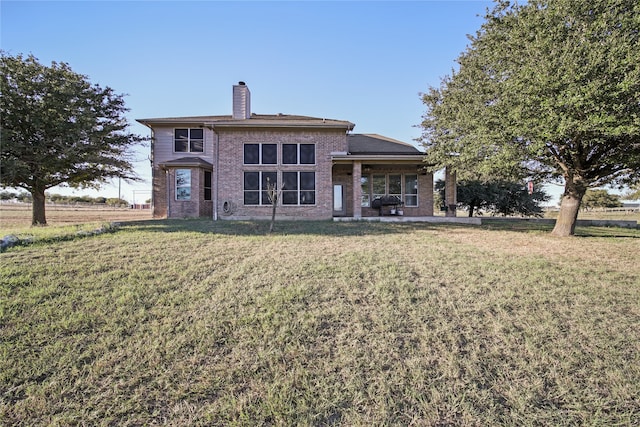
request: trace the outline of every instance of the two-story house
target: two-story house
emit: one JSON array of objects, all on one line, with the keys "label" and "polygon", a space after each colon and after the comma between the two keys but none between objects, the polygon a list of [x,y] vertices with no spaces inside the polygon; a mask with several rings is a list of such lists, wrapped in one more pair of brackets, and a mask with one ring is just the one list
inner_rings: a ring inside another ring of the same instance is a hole
[{"label": "two-story house", "polygon": [[[276,213],[279,218],[300,219],[328,219],[339,216],[356,218],[386,214],[410,216],[433,216],[433,175],[424,168],[423,153],[411,145],[378,135],[351,133],[355,125],[349,121],[281,114],[265,115],[251,113],[250,90],[243,81],[233,86],[233,110],[231,115],[142,119],[137,120],[151,129],[152,181],[153,217],[175,218],[208,216],[214,219],[258,219],[271,217],[271,206],[267,190],[269,185],[276,185],[281,194]],[[379,198],[394,196],[400,203],[395,206],[381,206]]]}]

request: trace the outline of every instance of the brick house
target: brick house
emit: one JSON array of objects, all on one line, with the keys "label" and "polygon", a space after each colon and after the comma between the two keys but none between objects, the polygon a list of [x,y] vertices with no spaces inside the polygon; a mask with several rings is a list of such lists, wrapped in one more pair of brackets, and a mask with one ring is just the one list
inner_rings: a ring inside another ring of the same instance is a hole
[{"label": "brick house", "polygon": [[[233,87],[233,110],[232,115],[144,119],[136,120],[151,129],[152,185],[153,216],[161,218],[208,217],[215,219],[258,219],[271,217],[271,204],[266,194],[267,185],[275,183],[281,192],[277,213],[278,218],[299,219],[330,219],[334,217],[363,217],[390,214],[409,216],[433,216],[433,175],[424,169],[423,154],[412,145],[377,135],[352,134],[354,124],[347,121],[281,114],[267,115],[251,113],[249,88],[242,82]],[[380,206],[380,197],[395,196],[401,203],[395,206]]]}]

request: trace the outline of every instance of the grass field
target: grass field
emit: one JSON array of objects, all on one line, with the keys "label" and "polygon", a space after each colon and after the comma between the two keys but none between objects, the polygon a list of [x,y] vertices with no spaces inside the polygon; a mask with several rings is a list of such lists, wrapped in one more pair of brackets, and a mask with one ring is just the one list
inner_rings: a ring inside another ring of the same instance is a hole
[{"label": "grass field", "polygon": [[13,248],[0,256],[0,425],[545,425],[639,425],[640,405],[640,230],[578,228],[579,237],[560,239],[529,226],[512,229],[425,224],[279,222],[270,236],[264,222],[213,222],[209,220],[143,221],[125,223],[115,232],[92,237],[54,240]]}]

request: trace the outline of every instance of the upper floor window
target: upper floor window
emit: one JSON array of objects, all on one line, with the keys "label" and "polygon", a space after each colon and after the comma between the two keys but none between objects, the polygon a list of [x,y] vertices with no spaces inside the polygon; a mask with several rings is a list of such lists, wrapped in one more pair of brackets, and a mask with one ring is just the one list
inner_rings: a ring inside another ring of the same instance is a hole
[{"label": "upper floor window", "polygon": [[315,164],[315,144],[282,144],[282,164]]},{"label": "upper floor window", "polygon": [[204,131],[200,128],[194,128],[192,129],[174,129],[174,152],[204,152]]},{"label": "upper floor window", "polygon": [[244,164],[263,164],[267,165],[277,164],[277,144],[244,144]]}]

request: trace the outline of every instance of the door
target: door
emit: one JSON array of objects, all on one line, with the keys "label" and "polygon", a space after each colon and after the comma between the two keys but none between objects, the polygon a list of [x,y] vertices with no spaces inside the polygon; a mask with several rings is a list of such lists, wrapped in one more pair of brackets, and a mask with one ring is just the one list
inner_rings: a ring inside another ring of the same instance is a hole
[{"label": "door", "polygon": [[346,215],[346,209],[344,197],[344,186],[341,184],[333,184],[333,216],[342,216]]}]

